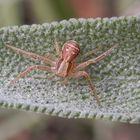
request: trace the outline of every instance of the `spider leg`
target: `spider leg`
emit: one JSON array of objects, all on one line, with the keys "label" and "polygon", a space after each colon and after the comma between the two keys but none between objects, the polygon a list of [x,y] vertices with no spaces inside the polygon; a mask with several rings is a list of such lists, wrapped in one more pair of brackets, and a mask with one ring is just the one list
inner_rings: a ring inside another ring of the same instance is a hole
[{"label": "spider leg", "polygon": [[71,76],[75,78],[84,77],[88,82],[89,86],[93,92],[93,94],[95,97],[97,101],[98,105],[100,105],[100,102],[97,94],[96,91],[95,85],[93,83],[88,73],[84,71],[78,71],[74,73],[71,75]]},{"label": "spider leg", "polygon": [[94,50],[89,51],[83,55],[85,56],[83,57],[88,57],[89,55],[94,54],[100,49],[97,48],[92,49]]},{"label": "spider leg", "polygon": [[17,48],[13,46],[6,44],[6,48],[7,47],[13,50],[21,53],[34,59],[37,59],[45,62],[49,64],[53,64],[55,62],[50,59],[44,56],[39,55],[35,53],[29,52],[26,51],[19,48]]},{"label": "spider leg", "polygon": [[116,45],[112,47],[111,48],[100,55],[93,59],[90,59],[84,62],[79,64],[80,65],[77,65],[76,69],[79,69],[77,70],[82,69],[83,69],[90,65],[90,64],[94,64],[102,60],[106,57],[111,53],[112,53],[112,50],[118,46]]},{"label": "spider leg", "polygon": [[46,53],[47,54],[43,55],[49,59],[54,60],[56,59],[56,56],[53,54]]},{"label": "spider leg", "polygon": [[40,70],[45,71],[52,72],[51,68],[47,66],[39,65],[34,65],[28,68],[24,71],[19,74],[15,79],[10,82],[10,84],[13,84],[21,78],[24,77],[29,73],[34,70]]},{"label": "spider leg", "polygon": [[59,46],[59,44],[57,40],[55,40],[55,45],[56,55],[59,56],[61,55],[61,50]]},{"label": "spider leg", "polygon": [[99,49],[100,48],[94,48],[93,50],[89,51],[83,55],[84,54],[79,54],[80,56],[81,57],[77,57],[76,60],[78,63],[81,59],[82,58],[84,57],[85,58],[91,55],[91,54],[95,54]]},{"label": "spider leg", "polygon": [[47,77],[46,77],[42,75],[41,76],[39,75],[33,77],[36,79],[46,79],[47,78],[48,80],[52,80],[55,75],[55,73],[49,73],[47,76]]}]

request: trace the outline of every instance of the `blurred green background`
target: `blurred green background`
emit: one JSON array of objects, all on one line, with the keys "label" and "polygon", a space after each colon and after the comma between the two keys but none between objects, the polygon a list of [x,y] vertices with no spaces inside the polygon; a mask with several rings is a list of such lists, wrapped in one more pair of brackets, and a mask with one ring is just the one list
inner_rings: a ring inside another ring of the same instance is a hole
[{"label": "blurred green background", "polygon": [[[0,109],[0,140],[140,140],[140,126],[138,125],[122,124],[107,122],[91,120],[77,119],[79,120],[56,118],[58,117],[50,117],[42,114],[23,112],[18,111],[14,110],[10,110]],[[40,24],[46,22],[59,21],[64,19],[75,18],[85,18],[108,17],[126,15],[140,15],[140,0],[0,0],[0,27],[16,25],[20,25],[27,24],[27,25],[34,24]]]},{"label": "blurred green background", "polygon": [[124,14],[124,12],[128,10],[131,5],[131,8],[133,4],[135,5],[138,0],[87,0],[38,0],[0,0],[0,27],[4,26],[13,25],[32,24],[36,24],[40,23],[49,22],[57,20],[58,21],[64,19],[68,19],[74,17],[78,18],[79,17],[83,17],[87,18],[92,17],[107,17],[118,16]]}]

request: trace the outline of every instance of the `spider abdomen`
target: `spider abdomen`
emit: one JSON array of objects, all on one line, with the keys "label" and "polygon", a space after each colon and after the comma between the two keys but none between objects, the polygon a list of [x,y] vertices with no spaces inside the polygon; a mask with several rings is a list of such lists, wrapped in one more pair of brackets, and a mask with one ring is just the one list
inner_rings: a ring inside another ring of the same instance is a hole
[{"label": "spider abdomen", "polygon": [[67,62],[72,62],[78,55],[80,51],[80,47],[78,43],[76,41],[70,40],[71,41],[67,41],[63,46],[62,51],[62,59],[63,59]]}]

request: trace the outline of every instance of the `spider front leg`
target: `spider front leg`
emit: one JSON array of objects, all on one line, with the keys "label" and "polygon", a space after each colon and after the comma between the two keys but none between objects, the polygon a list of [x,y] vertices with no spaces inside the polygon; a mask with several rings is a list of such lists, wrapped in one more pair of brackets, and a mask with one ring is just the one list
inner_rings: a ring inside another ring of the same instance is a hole
[{"label": "spider front leg", "polygon": [[94,48],[94,49],[85,53],[83,54],[85,55],[79,54],[81,56],[78,58],[77,59],[79,63],[80,59],[84,57],[85,58],[91,55],[92,54],[94,54],[95,56],[95,54],[99,49],[98,48]]},{"label": "spider front leg", "polygon": [[83,57],[88,57],[89,55],[94,54],[100,49],[97,48],[92,49],[94,50],[89,51],[83,55],[85,56]]},{"label": "spider front leg", "polygon": [[74,73],[71,75],[71,76],[75,78],[84,77],[88,82],[89,86],[93,92],[93,94],[95,97],[97,101],[97,104],[100,105],[100,103],[96,90],[96,88],[91,79],[88,73],[84,71],[78,71]]},{"label": "spider front leg", "polygon": [[15,79],[10,82],[10,84],[13,84],[21,78],[27,76],[27,74],[34,70],[40,70],[45,71],[52,72],[51,68],[47,66],[39,65],[34,65],[28,68],[24,71],[19,74]]},{"label": "spider front leg", "polygon": [[108,50],[103,53],[97,57],[96,58],[87,60],[87,61],[80,64],[76,67],[77,70],[84,69],[91,64],[94,64],[102,60],[110,54],[112,53],[113,49],[117,47],[117,45],[115,45]]},{"label": "spider front leg", "polygon": [[40,60],[49,64],[53,64],[54,62],[49,58],[45,56],[38,55],[38,54],[26,51],[19,48],[17,48],[13,46],[6,44],[5,46],[13,50],[21,53],[25,55],[34,59],[36,59]]}]

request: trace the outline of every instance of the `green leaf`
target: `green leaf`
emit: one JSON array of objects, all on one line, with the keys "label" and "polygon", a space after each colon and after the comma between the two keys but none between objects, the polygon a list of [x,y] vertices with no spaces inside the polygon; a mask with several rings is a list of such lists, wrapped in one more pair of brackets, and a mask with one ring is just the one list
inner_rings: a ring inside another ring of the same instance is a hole
[{"label": "green leaf", "polygon": [[[29,26],[25,25],[19,27],[15,26],[11,27],[5,27],[0,29],[0,106],[6,108],[11,108],[44,113],[50,115],[54,115],[69,118],[93,118],[116,121],[134,123],[140,123],[140,17],[117,17],[119,18],[89,19],[76,19],[64,20],[60,22],[54,22],[50,24],[46,23],[41,25],[35,25]],[[106,58],[98,63],[99,64],[89,66],[86,70],[91,76],[96,86],[98,95],[102,106],[98,106],[92,92],[89,88],[87,83],[82,77],[80,80],[70,79],[68,85],[64,85],[57,81],[62,81],[62,79],[55,77],[49,80],[47,72],[42,72],[36,71],[30,74],[13,85],[9,85],[10,81],[17,76],[17,74],[34,64],[40,64],[40,61],[35,61],[4,46],[5,42],[18,48],[44,55],[47,53],[54,54],[55,50],[54,45],[55,40],[59,41],[60,47],[66,41],[71,39],[78,41],[81,48],[80,62],[84,62],[90,58],[94,58],[117,43],[119,47],[115,48],[111,54]],[[99,48],[99,52],[88,57],[84,58],[84,54],[88,51],[90,51],[95,48]]]}]

